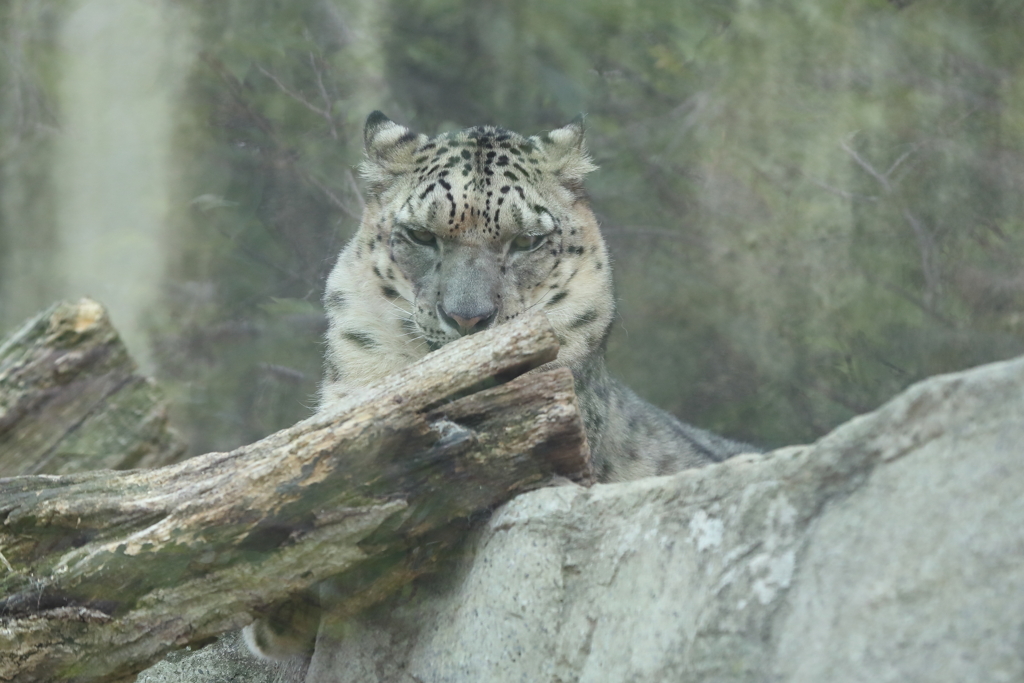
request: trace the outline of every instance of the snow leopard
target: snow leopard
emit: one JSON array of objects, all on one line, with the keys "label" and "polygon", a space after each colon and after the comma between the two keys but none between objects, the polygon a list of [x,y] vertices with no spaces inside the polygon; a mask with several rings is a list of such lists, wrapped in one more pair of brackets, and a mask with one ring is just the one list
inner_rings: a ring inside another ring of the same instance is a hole
[{"label": "snow leopard", "polygon": [[[362,389],[463,336],[502,325],[529,311],[543,311],[555,330],[561,348],[551,366],[571,369],[597,481],[614,482],[674,473],[757,449],[690,425],[643,400],[606,370],[604,351],[615,313],[611,261],[583,184],[584,176],[596,168],[587,150],[582,116],[565,126],[530,138],[499,127],[478,126],[431,137],[419,134],[375,111],[368,117],[364,130],[365,159],[361,169],[367,187],[365,207],[358,231],[342,251],[328,279],[323,300],[329,324],[319,410],[325,412]],[[287,635],[292,618],[261,620],[246,630],[247,641],[258,654],[280,656],[311,648],[312,638]]]}]

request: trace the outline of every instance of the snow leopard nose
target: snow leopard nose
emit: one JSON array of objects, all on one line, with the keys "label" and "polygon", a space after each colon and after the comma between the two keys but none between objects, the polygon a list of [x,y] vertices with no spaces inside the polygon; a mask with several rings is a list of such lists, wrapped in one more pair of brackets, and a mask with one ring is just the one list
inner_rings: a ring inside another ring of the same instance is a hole
[{"label": "snow leopard nose", "polygon": [[450,312],[445,310],[440,304],[437,309],[439,316],[445,323],[458,330],[462,336],[474,333],[487,328],[496,318],[497,308],[486,311],[470,311]]}]

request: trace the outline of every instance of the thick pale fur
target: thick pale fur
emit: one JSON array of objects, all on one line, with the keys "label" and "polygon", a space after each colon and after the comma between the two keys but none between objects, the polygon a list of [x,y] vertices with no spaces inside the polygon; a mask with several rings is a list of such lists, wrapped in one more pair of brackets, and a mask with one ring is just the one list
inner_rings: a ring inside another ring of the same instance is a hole
[{"label": "thick pale fur", "polygon": [[[366,159],[361,169],[368,185],[368,197],[360,228],[341,254],[328,280],[324,300],[329,322],[324,380],[321,387],[321,412],[358,397],[358,391],[462,335],[502,323],[533,309],[546,313],[562,345],[553,365],[571,368],[599,481],[620,481],[700,466],[753,448],[690,426],[645,402],[607,373],[602,352],[614,314],[611,269],[606,247],[583,190],[583,177],[595,168],[587,152],[581,119],[544,135],[527,138],[496,127],[478,127],[430,138],[418,135],[375,112],[368,118],[365,133]],[[287,620],[259,621],[246,631],[249,644],[258,654],[280,657],[309,647],[313,638],[288,636]]]}]

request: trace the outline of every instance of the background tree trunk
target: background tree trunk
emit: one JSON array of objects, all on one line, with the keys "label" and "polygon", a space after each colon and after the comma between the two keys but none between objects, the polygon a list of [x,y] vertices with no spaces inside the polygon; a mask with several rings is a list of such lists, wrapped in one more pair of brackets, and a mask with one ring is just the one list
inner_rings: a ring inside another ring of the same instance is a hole
[{"label": "background tree trunk", "polygon": [[589,483],[588,449],[568,369],[526,372],[556,358],[558,344],[545,318],[536,315],[453,343],[358,396],[331,417],[317,416],[230,453],[211,453],[154,470],[26,476],[0,479],[0,548],[4,573],[0,618],[0,681],[128,680],[167,651],[240,627],[284,598],[333,575],[350,571],[364,577],[350,595],[340,597],[341,607],[355,611],[389,594],[432,566],[440,553],[460,538],[446,526],[487,510],[557,474]]}]

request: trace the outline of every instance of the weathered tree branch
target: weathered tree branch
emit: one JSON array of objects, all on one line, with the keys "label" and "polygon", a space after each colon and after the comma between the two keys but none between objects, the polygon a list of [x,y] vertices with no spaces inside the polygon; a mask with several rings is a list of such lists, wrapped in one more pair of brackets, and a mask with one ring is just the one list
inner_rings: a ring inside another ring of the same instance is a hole
[{"label": "weathered tree branch", "polygon": [[244,625],[279,601],[333,575],[369,567],[374,578],[339,602],[354,611],[394,590],[431,565],[446,525],[489,509],[556,474],[589,482],[588,451],[568,369],[526,372],[556,357],[558,344],[545,318],[537,315],[454,342],[357,397],[332,417],[315,417],[230,453],[212,453],[155,470],[0,478],[0,548],[13,571],[0,568],[0,681],[125,681],[171,648],[198,642]]},{"label": "weathered tree branch", "polygon": [[116,469],[159,466],[176,461],[184,454],[185,446],[167,426],[167,403],[153,382],[140,375],[102,306],[85,298],[76,304],[58,303],[29,321],[7,339],[0,341],[0,475],[61,474],[105,468]]}]

